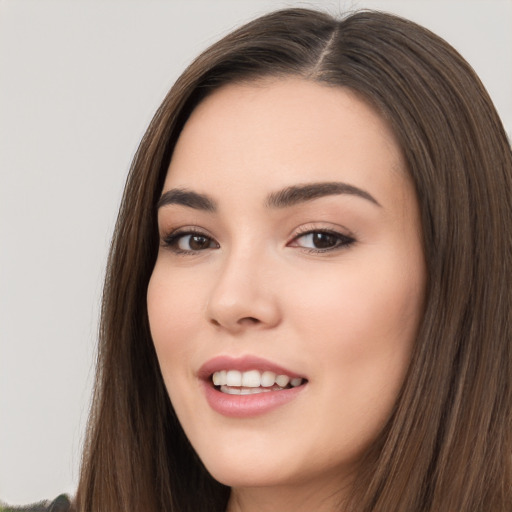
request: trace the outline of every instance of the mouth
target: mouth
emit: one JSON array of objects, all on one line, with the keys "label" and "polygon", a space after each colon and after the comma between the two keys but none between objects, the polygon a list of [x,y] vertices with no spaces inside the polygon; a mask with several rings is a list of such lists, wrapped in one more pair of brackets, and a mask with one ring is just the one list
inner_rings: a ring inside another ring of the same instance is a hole
[{"label": "mouth", "polygon": [[252,356],[235,357],[227,356],[218,356],[205,363],[199,370],[197,375],[203,386],[205,398],[212,409],[224,416],[239,418],[248,418],[262,415],[293,401],[300,395],[304,393],[308,381],[306,377],[263,358]]},{"label": "mouth", "polygon": [[306,379],[299,377],[293,377],[286,374],[272,372],[274,371],[253,369],[248,371],[242,371],[230,369],[216,371],[210,375],[210,379],[214,387],[220,392],[232,395],[250,395],[271,392],[280,391],[301,386],[306,382]]}]

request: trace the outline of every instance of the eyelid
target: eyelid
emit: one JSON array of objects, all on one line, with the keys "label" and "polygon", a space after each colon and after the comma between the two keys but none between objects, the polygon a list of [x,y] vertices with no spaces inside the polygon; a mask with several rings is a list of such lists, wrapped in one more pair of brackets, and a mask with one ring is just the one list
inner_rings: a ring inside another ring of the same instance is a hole
[{"label": "eyelid", "polygon": [[160,243],[162,247],[167,249],[177,255],[196,255],[202,252],[206,252],[206,249],[202,250],[183,250],[173,245],[181,238],[190,235],[195,235],[205,237],[216,244],[216,248],[220,247],[215,238],[204,229],[193,226],[184,226],[177,228],[173,228],[166,230],[165,234],[160,234]]},{"label": "eyelid", "polygon": [[[291,247],[297,247],[309,253],[318,254],[333,252],[342,250],[347,248],[356,242],[355,236],[346,229],[339,226],[334,227],[323,224],[318,224],[312,223],[301,226],[296,229],[287,245]],[[325,248],[313,248],[303,247],[299,245],[291,245],[295,242],[306,235],[314,234],[316,233],[321,233],[330,235],[338,238],[340,242],[333,247]]]},{"label": "eyelid", "polygon": [[[357,241],[352,233],[347,233],[347,229],[339,225],[334,226],[321,223],[310,223],[298,227],[290,236],[286,246],[291,247],[296,247],[306,252],[318,254],[333,252],[345,249]],[[213,249],[221,248],[215,237],[210,234],[208,230],[193,225],[167,229],[160,237],[162,247],[168,249],[173,253],[177,255],[195,255]],[[337,243],[331,247],[320,248],[300,246],[297,242],[300,238],[313,234],[326,234],[334,237],[338,239]],[[188,250],[179,248],[177,242],[182,238],[191,235],[195,235],[203,237],[214,243],[215,247],[206,247],[203,249],[192,249]]]},{"label": "eyelid", "polygon": [[294,239],[301,236],[314,232],[322,232],[331,233],[346,238],[356,239],[356,234],[344,226],[337,224],[330,223],[326,222],[310,222],[305,224],[301,225],[293,230],[289,237],[290,239]]}]

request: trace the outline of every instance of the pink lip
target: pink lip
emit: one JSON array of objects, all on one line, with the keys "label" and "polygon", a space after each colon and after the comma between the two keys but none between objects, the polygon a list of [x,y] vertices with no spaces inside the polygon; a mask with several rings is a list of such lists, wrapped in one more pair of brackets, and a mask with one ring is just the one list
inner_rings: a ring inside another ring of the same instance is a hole
[{"label": "pink lip", "polygon": [[306,385],[280,390],[248,395],[232,395],[221,392],[214,387],[210,377],[216,371],[233,369],[240,371],[246,371],[254,369],[262,371],[271,371],[277,374],[283,374],[293,378],[303,376],[259,357],[249,356],[238,358],[226,356],[219,356],[205,363],[198,372],[198,376],[201,380],[202,388],[208,403],[213,410],[224,416],[239,418],[246,418],[261,415],[288,403],[294,399],[305,389]]},{"label": "pink lip", "polygon": [[248,371],[250,370],[271,371],[279,375],[287,375],[291,378],[304,377],[288,369],[262,358],[254,356],[246,356],[237,358],[228,356],[218,356],[206,362],[198,371],[198,377],[203,380],[208,380],[215,371],[228,370]]}]

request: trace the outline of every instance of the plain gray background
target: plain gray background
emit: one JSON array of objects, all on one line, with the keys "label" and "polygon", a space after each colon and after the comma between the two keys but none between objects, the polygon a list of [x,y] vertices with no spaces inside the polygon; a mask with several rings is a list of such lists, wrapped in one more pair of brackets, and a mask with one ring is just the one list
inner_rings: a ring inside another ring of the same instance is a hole
[{"label": "plain gray background", "polygon": [[244,21],[275,8],[295,5],[320,7],[334,14],[362,7],[376,8],[407,16],[443,36],[469,60],[491,93],[510,135],[512,124],[512,0],[422,0],[327,1],[209,0],[167,1],[3,0],[0,5],[0,499],[15,504],[55,497],[62,492],[74,494],[93,374],[97,321],[106,255],[127,170],[140,139],[158,104],[186,64],[209,44]]}]

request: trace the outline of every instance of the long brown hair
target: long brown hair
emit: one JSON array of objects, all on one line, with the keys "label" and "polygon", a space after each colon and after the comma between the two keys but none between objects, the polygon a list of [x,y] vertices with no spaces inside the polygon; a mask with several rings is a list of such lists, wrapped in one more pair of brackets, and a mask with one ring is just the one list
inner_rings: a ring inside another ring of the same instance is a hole
[{"label": "long brown hair", "polygon": [[360,512],[512,511],[512,356],[512,158],[510,144],[491,101],[473,70],[451,46],[430,32],[407,20],[378,12],[360,11],[339,21],[319,12],[292,8],[266,15],[240,28],[209,48],[183,73],[160,106],[139,147],[128,178],[112,244],[104,290],[96,384],[76,502],[79,511],[123,511],[127,510],[197,512],[224,511],[230,490],[211,478],[190,446],[178,422],[166,392],[148,328],[146,290],[159,248],[155,208],[176,140],[191,111],[209,93],[227,83],[269,76],[295,76],[356,91],[389,121],[402,148],[416,190],[421,213],[428,277],[426,309],[409,370],[390,420],[364,458],[345,509]]}]

